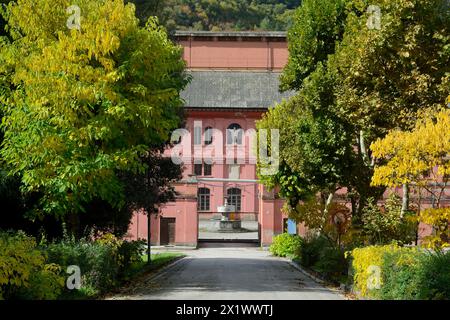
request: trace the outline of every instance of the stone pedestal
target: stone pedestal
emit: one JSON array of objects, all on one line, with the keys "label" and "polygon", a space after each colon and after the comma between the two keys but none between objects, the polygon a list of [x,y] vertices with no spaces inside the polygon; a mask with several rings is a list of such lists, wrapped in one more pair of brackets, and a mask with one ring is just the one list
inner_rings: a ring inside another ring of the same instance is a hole
[{"label": "stone pedestal", "polygon": [[224,220],[220,221],[220,229],[218,230],[226,232],[227,231],[233,231],[240,230],[241,228],[241,221],[239,220]]}]

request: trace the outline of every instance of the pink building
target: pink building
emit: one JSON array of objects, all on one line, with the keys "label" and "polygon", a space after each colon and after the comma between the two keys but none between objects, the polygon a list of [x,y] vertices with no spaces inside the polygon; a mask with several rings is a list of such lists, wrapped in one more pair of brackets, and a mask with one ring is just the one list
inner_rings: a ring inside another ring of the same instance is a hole
[{"label": "pink building", "polygon": [[[197,246],[199,241],[250,241],[269,246],[273,236],[283,232],[288,221],[281,211],[283,201],[257,183],[254,139],[255,123],[269,107],[292,94],[278,92],[279,76],[288,59],[287,41],[285,32],[176,32],[175,39],[184,49],[184,55],[192,81],[182,94],[185,104],[187,130],[173,150],[167,150],[167,156],[176,155],[182,159],[184,166],[183,180],[176,184],[178,195],[176,201],[162,206],[158,217],[153,217],[151,223],[151,242],[155,245],[182,245]],[[141,213],[134,216],[129,232],[130,239],[147,238],[147,217]],[[226,202],[234,207],[228,218],[239,223],[231,230],[223,230],[221,226],[222,214],[217,211]]]},{"label": "pink building", "polygon": [[[273,236],[286,230],[289,220],[280,212],[284,202],[257,182],[253,140],[252,133],[255,129],[255,123],[271,106],[285,98],[291,97],[292,93],[279,94],[279,76],[288,59],[286,34],[282,32],[180,32],[175,33],[175,39],[184,49],[184,55],[192,80],[182,95],[185,101],[186,121],[186,132],[173,149],[166,152],[167,156],[177,155],[184,163],[183,179],[175,185],[178,195],[176,201],[162,206],[159,215],[151,218],[151,242],[155,245],[180,245],[197,246],[199,241],[251,241],[266,246],[271,244]],[[129,231],[129,239],[147,239],[147,216],[138,212],[133,218]],[[222,213],[218,212],[226,199],[235,208],[228,216],[229,220],[238,222],[234,229],[224,231],[221,227]],[[421,195],[422,208],[434,207],[434,198],[430,195]],[[429,235],[432,231],[431,226],[420,224],[418,237]],[[302,226],[290,225],[289,229],[294,229],[300,234],[306,233]],[[450,202],[449,187],[441,200],[446,203]],[[340,190],[341,201],[345,202],[345,190]],[[411,200],[416,200],[417,195],[411,195]],[[395,191],[401,193],[401,189]]]}]

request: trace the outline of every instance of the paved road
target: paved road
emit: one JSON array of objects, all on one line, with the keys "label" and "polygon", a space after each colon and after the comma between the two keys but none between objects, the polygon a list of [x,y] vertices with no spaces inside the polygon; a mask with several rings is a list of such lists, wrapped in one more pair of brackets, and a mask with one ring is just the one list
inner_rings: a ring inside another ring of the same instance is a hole
[{"label": "paved road", "polygon": [[188,257],[180,261],[165,271],[149,279],[144,279],[138,284],[122,294],[112,297],[112,299],[160,299],[225,300],[254,300],[278,299],[293,300],[299,299],[336,300],[345,298],[337,293],[319,285],[296,269],[287,261],[273,257],[267,252],[255,247],[208,247],[187,252]]}]

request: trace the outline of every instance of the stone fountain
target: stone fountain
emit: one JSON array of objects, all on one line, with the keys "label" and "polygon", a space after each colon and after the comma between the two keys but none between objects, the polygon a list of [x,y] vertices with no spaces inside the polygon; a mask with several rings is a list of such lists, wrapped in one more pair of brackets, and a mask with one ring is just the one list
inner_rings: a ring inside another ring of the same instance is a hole
[{"label": "stone fountain", "polygon": [[222,214],[222,217],[220,223],[219,231],[224,232],[231,232],[236,231],[241,229],[241,220],[231,220],[229,217],[230,213],[234,213],[236,210],[235,206],[231,205],[228,204],[228,199],[225,199],[225,203],[223,206],[219,206],[218,208],[218,212]]}]

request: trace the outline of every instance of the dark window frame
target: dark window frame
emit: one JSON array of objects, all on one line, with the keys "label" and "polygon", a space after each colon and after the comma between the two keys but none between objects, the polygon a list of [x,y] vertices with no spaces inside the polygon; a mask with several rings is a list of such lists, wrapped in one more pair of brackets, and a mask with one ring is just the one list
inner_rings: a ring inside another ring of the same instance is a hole
[{"label": "dark window frame", "polygon": [[201,163],[194,163],[193,174],[198,176],[202,176],[203,168],[203,164]]},{"label": "dark window frame", "polygon": [[211,200],[210,202],[211,193],[209,188],[199,188],[197,194],[197,206],[198,206],[197,210],[202,212],[206,212],[210,211],[210,206]]},{"label": "dark window frame", "polygon": [[203,168],[203,175],[206,176],[212,176],[212,164],[209,164],[205,162]]},{"label": "dark window frame", "polygon": [[233,187],[235,188],[229,188],[227,191],[228,204],[236,206],[235,207],[237,212],[240,212],[242,208],[242,190],[239,188]]},{"label": "dark window frame", "polygon": [[205,128],[204,135],[204,144],[207,145],[211,145],[213,142],[213,128],[209,126]]},{"label": "dark window frame", "polygon": [[[227,135],[226,133],[227,140],[227,144],[230,145],[242,145],[243,143],[244,130],[243,129],[238,123],[231,123],[227,128]],[[236,133],[237,130],[237,135]]]}]

